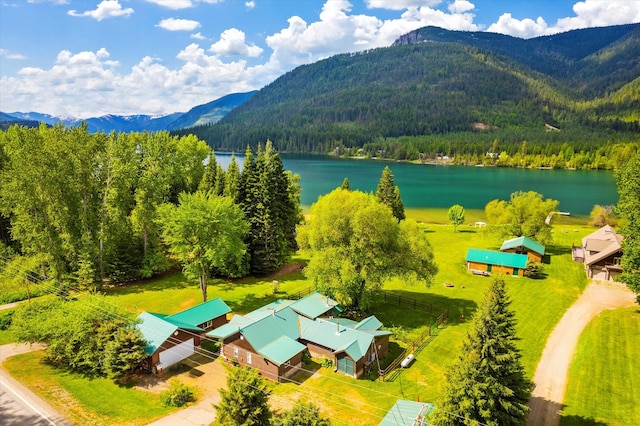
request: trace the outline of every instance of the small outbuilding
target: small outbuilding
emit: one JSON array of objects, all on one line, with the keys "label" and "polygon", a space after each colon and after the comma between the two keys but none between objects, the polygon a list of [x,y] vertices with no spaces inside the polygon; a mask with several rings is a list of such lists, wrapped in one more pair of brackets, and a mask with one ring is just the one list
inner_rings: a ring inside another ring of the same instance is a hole
[{"label": "small outbuilding", "polygon": [[523,236],[504,241],[500,249],[501,252],[527,255],[528,259],[541,264],[545,253],[545,247],[541,244],[528,237]]},{"label": "small outbuilding", "polygon": [[511,253],[500,252],[470,248],[465,259],[467,263],[467,269],[476,274],[480,274],[484,275],[492,273],[500,273],[515,276],[522,276],[523,272],[527,265],[528,259],[527,255]]},{"label": "small outbuilding", "polygon": [[434,404],[417,402],[406,400],[398,400],[385,416],[379,424],[379,426],[425,426],[429,425],[427,417],[434,408]]}]

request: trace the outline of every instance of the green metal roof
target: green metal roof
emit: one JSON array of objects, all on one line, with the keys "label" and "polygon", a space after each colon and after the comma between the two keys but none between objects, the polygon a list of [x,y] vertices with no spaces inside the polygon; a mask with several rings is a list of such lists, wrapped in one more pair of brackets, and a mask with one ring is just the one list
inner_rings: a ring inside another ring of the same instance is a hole
[{"label": "green metal roof", "polygon": [[206,336],[215,338],[219,338],[224,339],[233,335],[239,332],[240,326],[236,324],[227,323],[206,333]]},{"label": "green metal roof", "polygon": [[204,331],[201,328],[169,319],[166,315],[144,312],[137,317],[142,322],[136,325],[147,342],[145,352],[150,356],[179,329],[198,332]]},{"label": "green metal roof", "polygon": [[525,236],[519,237],[504,241],[500,249],[502,251],[514,248],[523,247],[528,249],[533,252],[544,255],[545,251],[545,247],[539,243]]},{"label": "green metal roof", "polygon": [[372,316],[366,318],[361,321],[352,328],[354,328],[360,330],[378,330],[383,325],[381,321],[379,321],[376,317],[372,315]]},{"label": "green metal roof", "polygon": [[429,403],[423,403],[405,400],[398,400],[385,416],[379,424],[379,426],[425,426],[429,424],[426,419],[429,413],[434,409],[434,405]]},{"label": "green metal roof", "polygon": [[528,258],[526,255],[483,250],[470,248],[465,259],[467,261],[495,265],[524,269],[527,265]]},{"label": "green metal roof", "polygon": [[240,328],[241,333],[254,349],[258,350],[268,345],[278,339],[283,335],[295,340],[300,336],[297,323],[298,315],[290,308],[286,308],[279,311],[272,311],[273,313],[265,317],[260,320]]},{"label": "green metal roof", "polygon": [[306,346],[287,336],[282,336],[274,341],[263,347],[258,349],[258,353],[271,361],[277,365],[281,365],[292,358],[292,357],[305,350]]},{"label": "green metal roof", "polygon": [[231,310],[228,305],[221,298],[216,298],[169,316],[167,317],[185,323],[197,326],[198,325],[227,314],[232,311]]},{"label": "green metal roof", "polygon": [[339,305],[338,302],[317,292],[314,292],[291,305],[291,308],[297,312],[309,318],[314,319],[326,313]]},{"label": "green metal roof", "polygon": [[304,317],[299,317],[300,329],[300,336],[304,339],[324,346],[336,352],[344,351],[353,359],[357,361],[366,353],[374,338],[373,334],[353,329],[333,322],[321,320],[311,320]]}]

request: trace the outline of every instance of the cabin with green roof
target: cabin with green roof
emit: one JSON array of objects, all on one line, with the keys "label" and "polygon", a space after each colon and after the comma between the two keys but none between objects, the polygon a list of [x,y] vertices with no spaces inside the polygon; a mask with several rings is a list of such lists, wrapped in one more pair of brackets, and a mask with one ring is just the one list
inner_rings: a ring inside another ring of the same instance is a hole
[{"label": "cabin with green roof", "polygon": [[313,357],[326,357],[332,360],[337,371],[357,378],[366,373],[372,364],[388,353],[389,339],[391,332],[380,330],[382,323],[373,316],[358,322],[333,317],[342,310],[336,301],[317,293],[313,293],[299,301],[281,300],[271,303],[245,315],[236,315],[231,318],[230,322],[209,332],[206,336],[221,339],[221,355],[228,360],[233,360],[241,365],[257,368],[265,378],[275,381],[281,381],[296,373],[302,365],[302,353],[307,350]]},{"label": "cabin with green roof", "polygon": [[465,259],[467,263],[467,269],[473,273],[479,275],[488,275],[492,273],[499,273],[518,277],[523,275],[523,272],[527,265],[528,259],[527,255],[492,251],[488,250],[484,250],[469,248]]},{"label": "cabin with green roof", "polygon": [[227,323],[227,314],[232,311],[219,297],[171,315],[147,312],[140,314],[138,318],[140,322],[137,326],[140,330],[147,343],[145,350],[149,356],[148,363],[150,370],[158,372],[194,354],[196,347],[200,346],[202,334],[215,328],[220,327]]},{"label": "cabin with green roof", "polygon": [[527,255],[528,259],[538,263],[542,263],[545,252],[545,247],[541,244],[528,237],[523,236],[504,241],[500,249],[501,252],[520,254],[524,254]]}]

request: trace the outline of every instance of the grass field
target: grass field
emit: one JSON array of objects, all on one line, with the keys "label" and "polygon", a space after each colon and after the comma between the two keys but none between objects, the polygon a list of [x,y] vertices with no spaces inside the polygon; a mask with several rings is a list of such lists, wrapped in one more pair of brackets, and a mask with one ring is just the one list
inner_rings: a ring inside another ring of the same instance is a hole
[{"label": "grass field", "polygon": [[[430,287],[405,285],[397,280],[386,284],[384,289],[393,294],[415,299],[432,305],[431,313],[379,300],[370,310],[397,334],[391,345],[392,352],[397,354],[432,323],[433,319],[445,309],[449,309],[450,321],[427,346],[420,350],[413,365],[391,380],[386,382],[370,379],[352,380],[314,363],[306,368],[320,369],[312,376],[304,372],[293,378],[296,382],[275,387],[272,400],[276,407],[287,405],[284,401],[295,399],[313,401],[337,424],[353,424],[376,425],[398,398],[434,402],[440,397],[447,368],[456,360],[471,317],[491,278],[471,275],[466,269],[464,259],[468,248],[498,249],[503,240],[468,224],[482,220],[482,211],[467,211],[466,222],[454,233],[446,218],[446,210],[407,210],[407,216],[420,222],[433,247],[439,271]],[[570,247],[593,229],[560,217],[554,227],[554,244],[547,246],[552,261],[545,268],[546,278],[538,280],[505,277],[518,322],[519,343],[526,372],[532,377],[548,335],[568,307],[576,300],[587,283],[582,268],[571,260]],[[106,290],[106,294],[117,304],[136,312],[144,310],[170,314],[202,302],[197,284],[187,282],[181,274],[177,273],[157,280],[130,284]],[[237,313],[245,313],[276,299],[308,288],[310,284],[299,270],[283,275],[261,280],[247,279],[229,281],[213,280],[209,286],[209,298],[220,297]],[[300,252],[292,261],[301,267],[306,263],[305,254]],[[444,287],[443,282],[452,282],[454,287]],[[273,279],[278,279],[278,288],[274,288]]]},{"label": "grass field", "polygon": [[164,407],[158,395],[113,384],[111,380],[98,378],[93,379],[54,368],[42,362],[43,352],[37,351],[9,358],[3,365],[16,379],[28,385],[31,390],[45,399],[55,408],[76,424],[143,425],[166,415],[176,409]]},{"label": "grass field", "polygon": [[561,422],[561,425],[603,424],[614,425],[640,425],[640,387],[638,383],[640,376],[640,307],[612,311],[605,311],[587,326],[580,339],[570,370]]}]

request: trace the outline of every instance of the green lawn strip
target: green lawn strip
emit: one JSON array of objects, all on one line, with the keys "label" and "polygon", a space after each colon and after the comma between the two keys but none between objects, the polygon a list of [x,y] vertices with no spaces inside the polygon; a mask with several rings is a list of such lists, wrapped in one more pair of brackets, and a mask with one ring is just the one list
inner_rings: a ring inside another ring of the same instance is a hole
[{"label": "green lawn strip", "polygon": [[604,312],[590,322],[581,335],[570,370],[561,422],[562,425],[595,424],[624,425],[640,425],[640,387],[637,382],[640,377],[640,365],[637,361],[640,357],[640,347],[638,337],[640,333],[640,308],[630,308]]},{"label": "green lawn strip", "polygon": [[76,424],[146,424],[175,410],[163,406],[158,395],[114,384],[112,380],[101,378],[91,379],[78,374],[68,372],[49,366],[42,361],[44,354],[41,350],[9,358],[3,363],[3,367],[17,380],[48,401],[51,405]]}]

